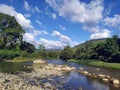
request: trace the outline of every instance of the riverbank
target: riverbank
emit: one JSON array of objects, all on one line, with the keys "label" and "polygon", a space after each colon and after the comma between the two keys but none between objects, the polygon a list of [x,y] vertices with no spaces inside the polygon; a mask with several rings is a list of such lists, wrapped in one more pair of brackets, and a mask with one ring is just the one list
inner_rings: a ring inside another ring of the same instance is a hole
[{"label": "riverbank", "polygon": [[88,65],[101,67],[110,68],[116,69],[120,69],[120,64],[118,63],[110,63],[101,61],[89,60],[70,60],[70,62],[75,62],[76,63]]},{"label": "riverbank", "polygon": [[28,62],[32,62],[39,59],[40,58],[35,58],[23,57],[17,57],[12,60],[5,60],[5,62],[9,62],[18,63]]}]

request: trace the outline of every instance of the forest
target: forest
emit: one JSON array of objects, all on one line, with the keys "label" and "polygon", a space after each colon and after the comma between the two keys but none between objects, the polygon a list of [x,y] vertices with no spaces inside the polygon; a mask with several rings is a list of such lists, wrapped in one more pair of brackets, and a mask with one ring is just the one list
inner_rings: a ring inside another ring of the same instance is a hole
[{"label": "forest", "polygon": [[90,40],[77,46],[73,47],[67,46],[63,48],[65,49],[59,50],[52,50],[54,49],[49,50],[45,49],[44,45],[39,45],[39,47],[37,50],[34,45],[30,43],[23,40],[23,36],[25,32],[13,16],[11,16],[4,14],[0,13],[0,61],[8,60],[12,60],[16,58],[35,58],[52,59],[61,59],[66,61],[69,60],[73,59],[80,60],[99,60],[107,62],[115,62],[119,63],[120,61],[120,39],[118,35],[114,35],[113,37],[109,38],[100,39],[94,40]]}]

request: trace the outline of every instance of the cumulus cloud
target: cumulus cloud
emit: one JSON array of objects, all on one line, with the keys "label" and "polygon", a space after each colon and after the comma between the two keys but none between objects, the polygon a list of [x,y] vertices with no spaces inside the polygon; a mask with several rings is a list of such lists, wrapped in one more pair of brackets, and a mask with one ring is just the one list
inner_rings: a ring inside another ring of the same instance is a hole
[{"label": "cumulus cloud", "polygon": [[44,38],[41,38],[39,42],[41,44],[45,46],[47,50],[48,49],[59,49],[63,48],[63,46],[61,42],[59,41],[48,40]]},{"label": "cumulus cloud", "polygon": [[60,24],[59,26],[61,30],[64,30],[62,31],[66,30],[66,26],[65,28],[64,26]]},{"label": "cumulus cloud", "polygon": [[103,21],[104,25],[116,27],[120,26],[120,15],[114,15],[114,17],[113,18],[109,17],[106,17]]},{"label": "cumulus cloud", "polygon": [[66,36],[55,30],[54,30],[52,34],[52,36],[56,36],[60,38],[59,39],[63,46],[68,46],[68,45],[72,47],[78,44],[77,42],[73,41],[67,36]]},{"label": "cumulus cloud", "polygon": [[23,40],[31,43],[36,46],[36,47],[40,44],[38,40],[36,40],[36,37],[40,35],[47,35],[49,33],[44,30],[39,31],[41,30],[33,30],[33,31],[25,33],[23,36]]},{"label": "cumulus cloud", "polygon": [[109,30],[105,29],[104,29],[100,31],[92,34],[90,37],[90,39],[96,39],[103,38],[107,38],[111,36],[111,32]]},{"label": "cumulus cloud", "polygon": [[27,1],[24,1],[24,6],[27,11],[30,11],[31,10],[30,6]]},{"label": "cumulus cloud", "polygon": [[61,0],[63,1],[57,0],[46,0],[47,3],[57,12],[58,12],[59,16],[61,16],[68,19],[68,18],[73,22],[83,23],[89,25],[93,24],[93,25],[98,23],[99,21],[99,19],[100,21],[102,17],[102,13],[104,9],[102,4],[103,4],[102,0],[97,0],[91,1],[91,2],[87,4],[79,1],[80,0]]},{"label": "cumulus cloud", "polygon": [[[83,25],[83,30],[86,30],[92,33],[92,36],[91,34],[90,39],[101,38],[109,37],[110,36],[110,32],[109,30],[100,28],[100,26],[99,25],[103,18],[103,10],[104,12],[103,0],[92,0],[88,3],[83,2],[79,0],[61,0],[63,1],[59,0],[46,0],[46,4],[47,2],[51,8],[52,7],[59,15],[60,16],[67,19],[67,20],[71,20],[70,21],[75,23],[79,23]],[[60,26],[61,28],[63,27],[61,26]],[[108,21],[110,20],[105,20]]]},{"label": "cumulus cloud", "polygon": [[61,33],[55,30],[54,30],[52,34],[52,36],[61,36]]},{"label": "cumulus cloud", "polygon": [[19,24],[25,29],[30,29],[34,27],[31,25],[31,21],[30,20],[25,18],[24,15],[16,11],[15,11],[14,7],[6,5],[7,4],[0,4],[0,12],[6,14],[11,15],[9,16],[14,16]]}]

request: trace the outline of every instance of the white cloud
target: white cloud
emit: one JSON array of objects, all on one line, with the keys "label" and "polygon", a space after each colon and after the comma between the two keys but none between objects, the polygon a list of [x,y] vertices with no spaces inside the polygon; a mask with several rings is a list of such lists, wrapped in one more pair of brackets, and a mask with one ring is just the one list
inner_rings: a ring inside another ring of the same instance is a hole
[{"label": "white cloud", "polygon": [[105,29],[104,29],[100,31],[92,34],[90,37],[90,39],[96,39],[103,38],[107,38],[111,36],[111,32],[109,30]]},{"label": "white cloud", "polygon": [[66,36],[55,30],[54,32],[53,30],[52,36],[56,36],[60,38],[59,39],[63,46],[68,46],[68,45],[72,47],[78,44],[77,42],[73,41],[67,36]]},{"label": "white cloud", "polygon": [[116,27],[116,26],[120,26],[120,15],[114,15],[114,17],[113,18],[107,17],[103,20],[104,25]]},{"label": "white cloud", "polygon": [[54,30],[52,34],[52,36],[60,36],[61,34],[61,33],[55,30]]},{"label": "white cloud", "polygon": [[48,49],[59,49],[63,48],[63,46],[61,42],[59,41],[48,40],[44,38],[41,38],[39,42],[41,44],[45,46],[47,50]]},{"label": "white cloud", "polygon": [[61,30],[62,28],[63,31],[66,30],[66,26],[65,28],[64,26],[60,24],[59,26]]},{"label": "white cloud", "polygon": [[9,16],[14,16],[19,24],[25,29],[30,29],[34,27],[31,25],[31,21],[30,20],[25,18],[23,14],[20,13],[15,11],[15,9],[11,6],[6,5],[4,4],[0,4],[0,12],[6,14],[11,15]]},{"label": "white cloud", "polygon": [[41,12],[39,8],[36,6],[34,7],[30,6],[28,2],[26,1],[24,1],[24,4],[25,10],[35,12],[40,13]]},{"label": "white cloud", "polygon": [[38,20],[36,20],[37,23],[41,26],[42,26],[42,23]]},{"label": "white cloud", "polygon": [[24,1],[24,6],[27,11],[30,11],[31,10],[30,6],[27,1]]},{"label": "white cloud", "polygon": [[87,4],[79,1],[80,0],[61,0],[63,1],[57,0],[46,0],[46,1],[55,11],[59,13],[59,16],[61,16],[65,18],[70,19],[70,21],[75,22],[82,23],[88,25],[93,25],[98,23],[100,19],[101,20],[102,18],[102,13],[104,9],[103,5],[101,4],[103,4],[103,0],[97,0],[91,1],[91,2]]},{"label": "white cloud", "polygon": [[39,13],[41,12],[39,8],[36,6],[35,6],[34,10]]},{"label": "white cloud", "polygon": [[31,43],[37,47],[38,47],[39,43],[40,44],[38,40],[36,40],[36,37],[40,35],[47,35],[49,33],[44,30],[39,31],[41,30],[33,30],[33,31],[25,33],[23,36],[23,40]]},{"label": "white cloud", "polygon": [[100,30],[98,26],[91,27],[85,26],[84,27],[83,25],[83,30],[87,30],[93,33],[101,31]]},{"label": "white cloud", "polygon": [[25,14],[23,15],[27,18],[31,17],[31,15],[29,14]]},{"label": "white cloud", "polygon": [[55,13],[52,13],[52,18],[54,19],[58,18],[57,17]]},{"label": "white cloud", "polygon": [[[99,25],[99,24],[103,18],[103,10],[104,12],[103,0],[92,0],[88,3],[83,2],[80,0],[61,0],[63,1],[59,0],[46,0],[46,4],[47,2],[51,8],[52,7],[59,15],[60,16],[67,19],[67,20],[71,20],[70,21],[75,23],[79,23],[83,25],[83,30],[87,30],[93,34],[89,37],[92,39],[96,37],[97,38],[101,38],[108,37],[110,34],[111,33],[107,30],[106,29],[102,30]],[[102,34],[104,35],[101,35]]]}]

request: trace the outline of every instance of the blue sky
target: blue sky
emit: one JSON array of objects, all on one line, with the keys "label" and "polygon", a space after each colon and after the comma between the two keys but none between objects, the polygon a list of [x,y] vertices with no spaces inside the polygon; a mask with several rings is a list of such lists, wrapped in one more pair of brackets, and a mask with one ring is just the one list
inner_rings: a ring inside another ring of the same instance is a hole
[{"label": "blue sky", "polygon": [[0,0],[0,12],[3,13],[10,15],[15,17],[18,22],[26,32],[23,36],[24,36],[24,40],[29,42],[33,44],[37,47],[41,44],[42,44],[48,49],[60,49],[64,47],[69,45],[69,46],[73,47],[87,40],[94,39],[111,37],[112,35],[117,34],[119,35],[120,29],[120,10],[119,6],[120,4],[120,0]]}]

